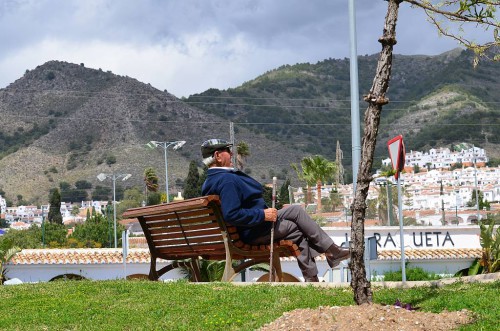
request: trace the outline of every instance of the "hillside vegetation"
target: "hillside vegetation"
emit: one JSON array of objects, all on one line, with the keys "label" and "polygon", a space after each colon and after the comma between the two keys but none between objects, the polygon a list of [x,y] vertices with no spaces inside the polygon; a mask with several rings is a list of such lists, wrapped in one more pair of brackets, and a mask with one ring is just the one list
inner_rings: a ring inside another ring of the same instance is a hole
[{"label": "hillside vegetation", "polygon": [[[386,142],[395,135],[402,134],[408,149],[427,149],[431,147],[448,146],[461,140],[486,148],[490,155],[499,157],[500,119],[500,64],[484,61],[475,70],[472,65],[473,54],[458,49],[436,56],[395,56],[388,97],[391,101],[384,109],[379,133],[377,155],[379,159],[387,157]],[[331,159],[335,158],[336,140],[340,141],[345,157],[345,165],[350,165],[351,134],[350,117],[349,60],[329,59],[315,64],[302,64],[282,66],[236,88],[222,91],[214,89],[190,97],[187,101],[213,114],[222,116],[239,124],[304,152],[324,154]],[[359,56],[360,113],[363,117],[365,104],[361,96],[369,91],[377,64],[377,56]]]},{"label": "hillside vegetation", "polygon": [[[235,124],[235,140],[248,142],[251,154],[245,162],[245,170],[264,183],[278,173],[280,178],[292,177],[292,185],[299,185],[290,164],[299,162],[305,155],[320,154],[335,161],[336,144],[338,140],[344,153],[343,165],[347,168],[345,181],[350,182],[351,146],[349,59],[328,59],[314,64],[284,65],[240,86],[226,90],[211,89],[183,100],[130,77],[119,76],[104,70],[87,68],[82,64],[51,61],[32,69],[0,92],[0,191],[15,203],[19,194],[26,202],[47,203],[49,190],[64,182],[71,184],[84,180],[96,185],[112,186],[111,181],[99,183],[96,177],[99,173],[131,173],[132,178],[117,185],[143,187],[143,172],[148,167],[153,167],[160,178],[159,187],[165,186],[164,150],[149,150],[144,145],[151,140],[164,141],[187,140],[186,145],[179,151],[168,150],[168,169],[171,194],[181,189],[178,185],[187,175],[190,160],[200,160],[199,146],[206,138],[217,137],[230,140],[230,121]],[[403,133],[407,149],[423,149],[466,142],[485,148],[490,156],[499,157],[500,69],[498,63],[482,62],[476,70],[472,65],[472,53],[458,49],[436,56],[395,56],[393,74],[388,95],[391,101],[383,110],[376,157],[387,158],[386,140]],[[370,88],[377,62],[377,55],[359,56],[359,75],[360,99]],[[360,101],[360,112],[363,117],[365,103]]]},{"label": "hillside vegetation", "polygon": [[[18,194],[26,201],[33,203],[47,203],[50,189],[58,187],[62,181],[72,185],[81,180],[89,181],[94,187],[98,185],[112,187],[111,179],[101,183],[95,177],[100,173],[129,173],[133,176],[126,182],[116,182],[121,187],[135,186],[144,187],[143,176],[145,168],[153,167],[160,179],[160,187],[165,187],[165,165],[163,149],[150,150],[145,146],[150,140],[163,141],[187,140],[186,144],[178,151],[168,150],[168,171],[171,194],[180,189],[174,183],[185,180],[190,160],[201,161],[200,146],[203,141],[212,137],[229,138],[229,123],[226,119],[213,115],[182,102],[168,92],[159,90],[133,79],[71,63],[51,61],[26,72],[24,76],[0,91],[0,170],[0,190],[14,203],[19,202]],[[276,160],[286,160],[293,155],[293,151],[241,127],[238,131],[238,139],[248,140],[253,157],[259,160],[254,167],[256,173],[266,173]],[[273,156],[267,153],[268,149],[274,150]]]}]

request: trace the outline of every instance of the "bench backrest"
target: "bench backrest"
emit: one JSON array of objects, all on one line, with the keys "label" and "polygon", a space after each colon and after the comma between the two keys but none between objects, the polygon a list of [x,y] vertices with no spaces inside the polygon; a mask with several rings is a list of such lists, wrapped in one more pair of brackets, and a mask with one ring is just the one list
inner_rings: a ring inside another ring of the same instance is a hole
[{"label": "bench backrest", "polygon": [[137,218],[145,234],[152,256],[171,260],[188,258],[200,256],[215,256],[225,257],[224,239],[221,230],[221,217],[219,196],[212,195],[198,198],[151,206],[130,209],[125,212],[124,216]]}]

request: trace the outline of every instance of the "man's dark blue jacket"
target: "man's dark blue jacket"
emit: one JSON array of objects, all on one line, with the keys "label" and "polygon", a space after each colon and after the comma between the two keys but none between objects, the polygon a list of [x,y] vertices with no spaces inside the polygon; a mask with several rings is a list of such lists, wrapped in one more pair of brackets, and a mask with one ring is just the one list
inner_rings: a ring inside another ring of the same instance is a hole
[{"label": "man's dark blue jacket", "polygon": [[271,226],[272,222],[268,222],[264,221],[264,209],[268,208],[263,198],[263,189],[261,184],[251,177],[240,171],[229,168],[223,168],[215,167],[208,169],[207,177],[202,187],[202,195],[209,195],[213,194],[219,195],[221,203],[221,207],[224,219],[228,224],[236,226],[241,237],[244,242],[251,243],[255,239],[259,237],[270,233]]}]

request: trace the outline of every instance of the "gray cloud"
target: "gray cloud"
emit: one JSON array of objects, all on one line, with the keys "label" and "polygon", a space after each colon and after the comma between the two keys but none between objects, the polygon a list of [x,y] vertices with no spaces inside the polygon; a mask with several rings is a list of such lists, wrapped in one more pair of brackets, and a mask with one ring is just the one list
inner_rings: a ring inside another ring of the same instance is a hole
[{"label": "gray cloud", "polygon": [[[21,76],[25,71],[50,60],[68,61],[133,77],[180,96],[201,92],[211,87],[220,88],[234,87],[280,65],[304,62],[314,63],[323,59],[349,57],[349,30],[348,1],[314,0],[110,0],[2,0],[0,4],[0,30],[9,32],[0,34],[2,49],[0,56],[0,87],[4,87]],[[456,43],[439,37],[433,27],[425,21],[424,14],[402,3],[398,27],[398,43],[395,48],[395,53],[435,55],[456,47]],[[381,35],[387,6],[386,1],[356,0],[358,54],[372,54],[381,50],[377,39]]]}]

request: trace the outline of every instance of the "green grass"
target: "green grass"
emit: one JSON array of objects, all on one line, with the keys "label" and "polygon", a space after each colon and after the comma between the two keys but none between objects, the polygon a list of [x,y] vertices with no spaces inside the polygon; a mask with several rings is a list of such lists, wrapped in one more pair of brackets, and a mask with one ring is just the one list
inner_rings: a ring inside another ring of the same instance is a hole
[{"label": "green grass", "polygon": [[[7,330],[253,330],[281,316],[283,312],[299,308],[314,308],[319,306],[354,305],[351,288],[322,288],[310,286],[272,286],[265,284],[250,286],[237,286],[225,283],[196,284],[183,282],[166,283],[143,281],[62,281],[49,283],[25,284],[14,286],[0,286],[0,330]],[[498,330],[498,317],[500,313],[500,281],[492,283],[480,283],[470,284],[458,283],[441,288],[424,287],[407,289],[374,289],[374,303],[392,304],[398,299],[426,311],[436,312],[466,309],[473,311],[478,318],[474,324],[463,327],[462,330]]]}]

